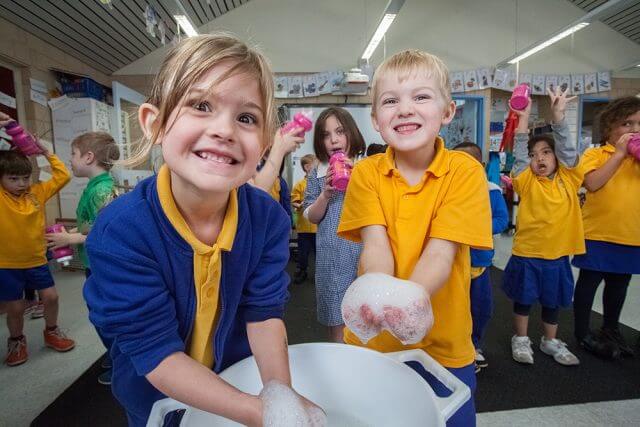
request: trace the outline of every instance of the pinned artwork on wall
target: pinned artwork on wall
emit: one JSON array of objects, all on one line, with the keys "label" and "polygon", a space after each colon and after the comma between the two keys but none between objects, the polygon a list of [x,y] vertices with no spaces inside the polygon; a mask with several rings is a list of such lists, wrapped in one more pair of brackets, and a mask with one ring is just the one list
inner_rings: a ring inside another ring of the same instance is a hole
[{"label": "pinned artwork on wall", "polygon": [[493,87],[497,89],[507,90],[507,81],[509,77],[509,73],[503,70],[497,69],[494,71]]},{"label": "pinned artwork on wall", "polygon": [[464,92],[464,73],[460,72],[453,72],[455,73],[450,73],[450,78],[451,92],[454,93]]},{"label": "pinned artwork on wall", "polygon": [[584,93],[585,91],[584,87],[585,89],[584,75],[580,74],[576,74],[578,75],[572,75],[571,78],[571,91],[573,95],[579,95]]},{"label": "pinned artwork on wall", "polygon": [[331,73],[327,72],[325,72],[317,74],[318,94],[330,94],[331,92]]},{"label": "pinned artwork on wall", "polygon": [[553,92],[555,91],[557,86],[558,86],[558,76],[556,75],[547,75],[545,81],[545,88]]},{"label": "pinned artwork on wall", "polygon": [[478,78],[478,88],[481,89],[485,89],[491,87],[492,81],[492,74],[490,69],[488,68],[485,68],[478,70],[477,74]]},{"label": "pinned artwork on wall", "polygon": [[611,90],[611,76],[610,72],[606,71],[604,72],[599,72],[597,73],[598,79],[598,91],[601,92],[607,91]]},{"label": "pinned artwork on wall", "polygon": [[303,97],[303,84],[301,76],[290,76],[288,83],[288,98],[299,98]]},{"label": "pinned artwork on wall", "polygon": [[464,91],[471,91],[478,90],[478,81],[477,74],[475,70],[472,70],[464,72]]},{"label": "pinned artwork on wall", "polygon": [[275,97],[278,98],[287,98],[288,96],[288,77],[284,76],[277,76],[279,77],[275,77]]},{"label": "pinned artwork on wall", "polygon": [[584,75],[584,87],[585,93],[592,94],[592,93],[596,93],[598,92],[597,83],[597,73],[590,73]]},{"label": "pinned artwork on wall", "polygon": [[316,75],[312,74],[313,75],[307,75],[303,77],[303,97],[311,97],[318,96],[318,85]]},{"label": "pinned artwork on wall", "polygon": [[546,93],[545,82],[545,75],[534,74],[532,78],[532,83],[531,87],[532,91],[532,94],[537,95],[543,95]]},{"label": "pinned artwork on wall", "polygon": [[571,79],[570,75],[560,75],[558,79],[558,85],[560,89],[560,90],[565,91],[569,88],[571,88]]}]

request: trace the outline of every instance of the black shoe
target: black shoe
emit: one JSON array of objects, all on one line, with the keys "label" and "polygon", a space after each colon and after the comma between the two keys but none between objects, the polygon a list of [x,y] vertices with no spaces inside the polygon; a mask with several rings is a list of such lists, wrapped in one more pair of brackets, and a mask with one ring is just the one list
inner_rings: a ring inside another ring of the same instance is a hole
[{"label": "black shoe", "polygon": [[621,352],[620,347],[609,339],[605,337],[601,331],[594,333],[590,333],[581,341],[581,345],[589,352],[599,357],[606,359],[619,359],[621,356]]},{"label": "black shoe", "polygon": [[624,338],[618,329],[614,329],[602,328],[602,335],[607,339],[614,343],[618,346],[623,357],[634,357],[635,353],[632,347],[627,344]]},{"label": "black shoe", "polygon": [[108,370],[99,375],[98,379],[98,383],[104,385],[111,385],[112,371],[111,369]]},{"label": "black shoe", "polygon": [[110,357],[108,353],[104,355],[101,361],[101,368],[106,370],[112,368],[112,362]]}]

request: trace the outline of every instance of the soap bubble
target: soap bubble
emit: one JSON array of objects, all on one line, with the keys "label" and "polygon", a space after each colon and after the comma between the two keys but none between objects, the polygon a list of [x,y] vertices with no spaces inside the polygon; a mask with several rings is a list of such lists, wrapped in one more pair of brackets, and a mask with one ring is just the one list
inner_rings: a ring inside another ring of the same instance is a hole
[{"label": "soap bubble", "polygon": [[433,315],[429,298],[424,288],[413,282],[396,278],[382,273],[368,273],[357,278],[348,289],[342,302],[342,314],[346,325],[364,343],[375,337],[383,330],[387,330],[405,345],[419,343],[433,326]]},{"label": "soap bubble", "polygon": [[277,381],[268,381],[259,395],[263,403],[263,427],[327,427],[326,414],[320,408],[309,403],[305,403],[301,397],[292,389],[288,386]]}]

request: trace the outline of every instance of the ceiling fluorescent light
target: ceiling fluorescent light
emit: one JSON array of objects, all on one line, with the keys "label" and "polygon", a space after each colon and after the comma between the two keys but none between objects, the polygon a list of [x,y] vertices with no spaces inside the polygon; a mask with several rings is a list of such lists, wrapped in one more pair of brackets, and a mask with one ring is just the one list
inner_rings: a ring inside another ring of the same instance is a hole
[{"label": "ceiling fluorescent light", "polygon": [[199,34],[198,33],[195,29],[186,15],[175,15],[173,16],[177,23],[179,27],[181,27],[184,32],[188,37],[196,36]]},{"label": "ceiling fluorescent light", "polygon": [[388,29],[396,18],[397,14],[385,14],[371,39],[361,58],[368,61],[385,35]]},{"label": "ceiling fluorescent light", "polygon": [[590,24],[586,22],[582,22],[569,28],[565,30],[553,37],[547,40],[542,42],[518,56],[508,61],[509,64],[515,64],[520,61],[538,52],[562,39],[572,34],[589,25]]}]

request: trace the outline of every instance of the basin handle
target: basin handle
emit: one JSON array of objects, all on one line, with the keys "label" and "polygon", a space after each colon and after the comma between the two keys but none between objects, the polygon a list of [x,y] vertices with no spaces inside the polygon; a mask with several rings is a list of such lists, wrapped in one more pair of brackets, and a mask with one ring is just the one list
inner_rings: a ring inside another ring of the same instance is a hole
[{"label": "basin handle", "polygon": [[188,406],[178,401],[171,398],[165,398],[155,402],[150,413],[146,426],[147,427],[162,427],[164,423],[164,419],[167,414],[174,411],[182,409],[188,409]]},{"label": "basin handle", "polygon": [[420,349],[414,349],[383,354],[386,356],[403,363],[413,361],[420,363],[423,367],[449,389],[453,393],[447,397],[441,397],[435,396],[436,404],[445,421],[449,419],[471,396],[469,387],[443,367],[424,351]]}]

